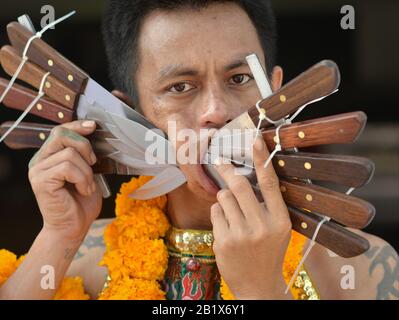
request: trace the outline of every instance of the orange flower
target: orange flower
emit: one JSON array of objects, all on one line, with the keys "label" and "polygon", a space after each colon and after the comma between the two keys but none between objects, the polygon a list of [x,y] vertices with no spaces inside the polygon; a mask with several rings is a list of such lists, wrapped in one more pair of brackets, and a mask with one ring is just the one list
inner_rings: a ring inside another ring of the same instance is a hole
[{"label": "orange flower", "polygon": [[165,300],[165,292],[162,291],[158,282],[153,280],[148,280],[134,279],[126,277],[128,278],[122,278],[117,281],[112,280],[112,284],[103,291],[98,300]]},{"label": "orange flower", "polygon": [[68,278],[64,278],[54,298],[54,300],[86,300],[90,299],[89,295],[84,293],[83,280],[79,277],[70,278],[72,277]]}]

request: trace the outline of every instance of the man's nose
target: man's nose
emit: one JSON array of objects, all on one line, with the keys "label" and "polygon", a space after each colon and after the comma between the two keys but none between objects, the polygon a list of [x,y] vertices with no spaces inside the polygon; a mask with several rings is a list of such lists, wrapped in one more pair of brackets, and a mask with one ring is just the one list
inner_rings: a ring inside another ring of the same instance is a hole
[{"label": "man's nose", "polygon": [[223,93],[217,90],[210,90],[203,101],[203,107],[201,111],[200,123],[201,128],[220,128],[232,120],[231,107],[229,104],[228,99]]}]

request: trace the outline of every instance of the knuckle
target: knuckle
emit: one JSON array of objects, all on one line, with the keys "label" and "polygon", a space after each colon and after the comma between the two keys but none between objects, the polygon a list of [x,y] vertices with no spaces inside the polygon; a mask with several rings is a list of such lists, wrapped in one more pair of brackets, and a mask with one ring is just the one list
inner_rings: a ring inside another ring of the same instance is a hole
[{"label": "knuckle", "polygon": [[52,127],[50,134],[52,136],[56,137],[60,136],[64,131],[66,129],[61,126],[57,126],[53,128]]},{"label": "knuckle", "polygon": [[231,190],[240,191],[245,184],[246,181],[244,177],[236,175],[232,178],[229,186]]},{"label": "knuckle", "polygon": [[73,172],[75,168],[74,168],[73,164],[69,161],[65,161],[61,163],[60,167],[60,171],[65,172]]},{"label": "knuckle", "polygon": [[[217,197],[218,201],[219,201],[223,202],[228,200],[232,198],[233,196],[232,192],[231,191],[227,189],[223,189],[217,193]],[[219,204],[215,209],[216,210],[220,209],[218,208]]]},{"label": "knuckle", "polygon": [[268,176],[265,175],[261,176],[258,182],[264,188],[269,190],[279,188],[280,183],[279,180],[276,175]]},{"label": "knuckle", "polygon": [[77,153],[75,149],[71,147],[68,147],[64,149],[64,154],[66,159],[71,159],[76,157],[77,155]]}]

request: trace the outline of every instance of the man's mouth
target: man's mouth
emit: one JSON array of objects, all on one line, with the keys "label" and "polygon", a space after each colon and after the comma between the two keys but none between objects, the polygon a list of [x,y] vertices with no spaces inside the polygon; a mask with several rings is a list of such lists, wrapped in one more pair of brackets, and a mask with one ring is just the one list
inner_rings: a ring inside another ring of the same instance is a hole
[{"label": "man's mouth", "polygon": [[201,186],[206,190],[209,194],[216,195],[217,193],[220,189],[210,176],[208,175],[204,164],[199,164],[196,166]]},{"label": "man's mouth", "polygon": [[199,181],[201,185],[209,194],[216,195],[220,188],[210,175],[208,173],[206,168],[206,164],[209,162],[203,160],[207,159],[208,148],[210,144],[211,138],[214,133],[209,136],[208,137],[208,142],[206,145],[202,144],[200,144],[200,148],[199,152],[200,156],[200,160],[199,164],[196,165],[199,178]]}]

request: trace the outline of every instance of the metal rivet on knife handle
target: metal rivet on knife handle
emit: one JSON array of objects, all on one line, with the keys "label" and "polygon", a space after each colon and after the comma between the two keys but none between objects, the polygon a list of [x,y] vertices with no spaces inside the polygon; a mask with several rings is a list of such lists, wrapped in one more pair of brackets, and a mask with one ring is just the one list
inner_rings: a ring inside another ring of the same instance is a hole
[{"label": "metal rivet on knife handle", "polygon": [[[337,224],[331,220],[323,223],[315,240],[318,243],[339,255],[346,258],[357,256],[367,251],[371,247],[367,240]],[[289,206],[288,209],[292,224],[293,229],[311,239],[318,225],[322,218],[315,214],[310,212],[304,212],[301,210]],[[303,227],[304,221],[308,227],[305,230]]]},{"label": "metal rivet on knife handle", "polygon": [[[328,60],[324,60],[313,66],[286,84],[272,95],[262,100],[257,106],[250,108],[247,112],[254,123],[258,123],[258,115],[259,117],[258,107],[265,108],[267,111],[268,118],[274,121],[278,121],[288,115],[292,114],[302,106],[311,102],[317,99],[323,98],[332,93],[338,88],[340,81],[340,76],[338,66],[332,61]],[[263,121],[260,128],[264,128],[272,124],[267,121]]]},{"label": "metal rivet on knife handle", "polygon": [[349,227],[361,229],[367,226],[372,220],[375,214],[375,207],[362,199],[319,186],[315,185],[311,185],[297,181],[286,181],[281,179],[279,183],[287,188],[287,192],[282,194],[285,201],[288,205],[300,208],[306,208],[312,212],[316,212],[329,217],[346,226]]},{"label": "metal rivet on knife handle", "polygon": [[[302,152],[286,152],[276,154],[273,160],[274,167],[277,174],[281,177],[297,177],[301,179],[307,179],[330,182],[344,186],[358,188],[368,183],[373,175],[375,167],[374,163],[369,159],[362,157],[349,156],[343,155],[325,154]],[[285,165],[281,166],[283,160]]]},{"label": "metal rivet on knife handle", "polygon": [[[63,82],[59,80],[53,75],[53,70],[45,83],[44,93],[51,98],[60,104],[72,110],[74,110],[77,93],[66,86]],[[19,79],[28,83],[37,89],[39,89],[44,75],[47,73],[46,70],[33,63],[29,59],[24,65],[18,77]],[[0,58],[3,69],[11,76],[15,73],[22,60],[17,51],[12,46],[3,46],[0,51]],[[70,99],[69,101],[65,100],[65,95],[69,95]]]},{"label": "metal rivet on knife handle", "polygon": [[[280,134],[281,145],[284,149],[298,147],[296,148],[315,146],[329,144],[350,143],[355,141],[359,136],[365,127],[367,119],[366,115],[360,111],[347,113],[294,123],[281,127]],[[263,137],[267,144],[269,149],[273,149],[276,143],[275,128],[271,129],[267,129],[262,132]],[[298,131],[306,132],[306,138],[304,139],[298,136]]]},{"label": "metal rivet on knife handle", "polygon": [[[88,76],[87,74],[60,54],[53,48],[41,39],[35,39],[31,44],[27,53],[29,60],[45,70],[50,71],[53,75],[67,86],[71,91],[79,93],[83,93]],[[12,45],[21,57],[28,39],[34,34],[16,22],[12,22],[7,25],[7,31],[9,39]]]},{"label": "metal rivet on knife handle", "polygon": [[[35,107],[31,109],[29,113],[40,117],[41,118],[53,121],[57,123],[63,123],[72,121],[74,118],[74,111],[63,106],[55,101],[44,96],[45,97],[40,98]],[[3,103],[6,107],[17,110],[24,111],[29,104],[34,100],[37,95],[37,91],[35,91],[15,83],[14,84],[7,95],[3,101]],[[7,79],[0,78],[0,94],[9,83]],[[59,115],[60,111],[62,114],[61,118]]]}]

